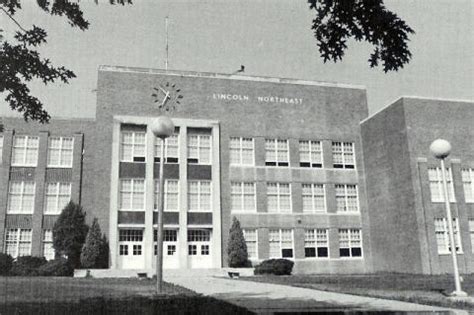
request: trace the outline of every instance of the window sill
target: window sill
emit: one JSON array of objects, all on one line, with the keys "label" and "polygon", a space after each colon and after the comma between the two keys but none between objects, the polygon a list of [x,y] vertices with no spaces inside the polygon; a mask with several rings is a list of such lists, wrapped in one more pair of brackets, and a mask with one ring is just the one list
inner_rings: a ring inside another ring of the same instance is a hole
[{"label": "window sill", "polygon": [[34,212],[12,212],[7,211],[6,214],[9,215],[33,215]]},{"label": "window sill", "polygon": [[[439,256],[444,256],[451,255],[451,252],[441,252],[443,253],[438,253]],[[455,254],[459,255],[463,255],[465,253],[463,252],[458,252]]]},{"label": "window sill", "polygon": [[364,260],[364,257],[362,256],[360,257],[340,257],[337,259],[342,260]]},{"label": "window sill", "polygon": [[37,167],[37,164],[33,165],[27,165],[15,164],[11,164],[11,167]]},{"label": "window sill", "polygon": [[71,169],[73,168],[71,164],[71,166],[59,166],[51,165],[47,165],[46,168],[50,168],[61,169],[68,169],[72,168]]},{"label": "window sill", "polygon": [[130,212],[144,212],[147,210],[143,209],[120,209],[117,211]]}]

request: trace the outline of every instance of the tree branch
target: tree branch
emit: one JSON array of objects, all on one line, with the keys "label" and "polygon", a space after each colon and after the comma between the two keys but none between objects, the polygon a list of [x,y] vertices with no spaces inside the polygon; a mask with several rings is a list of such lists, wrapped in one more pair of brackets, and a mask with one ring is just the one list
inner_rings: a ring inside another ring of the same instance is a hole
[{"label": "tree branch", "polygon": [[0,7],[1,10],[16,24],[22,31],[26,32],[26,29],[25,29],[15,20],[11,14],[6,11],[3,7]]}]

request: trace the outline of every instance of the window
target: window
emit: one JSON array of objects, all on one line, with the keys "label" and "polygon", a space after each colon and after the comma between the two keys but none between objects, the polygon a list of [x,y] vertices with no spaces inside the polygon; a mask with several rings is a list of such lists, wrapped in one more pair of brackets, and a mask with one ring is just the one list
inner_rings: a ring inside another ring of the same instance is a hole
[{"label": "window", "polygon": [[35,136],[14,136],[13,144],[12,161],[12,166],[36,166],[37,164],[38,157],[39,137]]},{"label": "window", "polygon": [[3,154],[3,147],[4,137],[1,133],[0,136],[0,164],[2,164]]},{"label": "window", "polygon": [[197,255],[197,245],[190,244],[189,246],[188,244],[188,255],[191,256]]},{"label": "window", "polygon": [[7,213],[15,213],[32,214],[34,211],[35,187],[35,183],[30,181],[11,181],[9,187],[8,200]]},{"label": "window", "polygon": [[188,181],[188,203],[189,211],[206,212],[212,212],[211,201],[211,181]]},{"label": "window", "polygon": [[189,229],[188,232],[188,242],[209,242],[210,240],[210,230],[206,229]]},{"label": "window", "polygon": [[339,245],[340,257],[362,257],[362,250],[361,229],[339,229]]},{"label": "window", "polygon": [[71,199],[71,183],[46,183],[45,209],[44,214],[60,214],[61,212],[70,201]]},{"label": "window", "polygon": [[71,137],[50,137],[48,145],[48,156],[47,167],[72,167],[73,155],[73,147],[74,139]]},{"label": "window", "polygon": [[43,256],[48,260],[53,260],[55,257],[55,252],[53,246],[53,234],[52,230],[48,229],[49,230],[43,230]]},{"label": "window", "polygon": [[322,168],[323,164],[323,159],[322,146],[320,141],[299,141],[300,163],[300,167]]},{"label": "window", "polygon": [[[442,179],[441,168],[428,168],[428,175],[431,194],[431,202],[444,202],[445,200],[444,196],[445,196],[444,192]],[[456,202],[454,192],[454,187],[452,179],[452,173],[450,168],[448,168],[446,173],[446,179],[448,187],[448,194],[450,202]]]},{"label": "window", "polygon": [[[438,250],[438,254],[450,254],[451,248],[449,238],[449,231],[446,218],[435,218],[435,232]],[[456,253],[462,253],[461,241],[459,233],[459,223],[457,218],[453,218],[453,227],[454,237],[456,245]]]},{"label": "window", "polygon": [[[165,229],[164,232],[163,238],[163,242],[170,243],[175,243],[177,242],[178,230],[174,229]],[[175,254],[176,250],[176,245],[172,244],[164,244],[164,250],[168,256],[171,256]],[[154,255],[157,255],[157,244],[158,236],[156,228],[154,231]]]},{"label": "window", "polygon": [[290,184],[286,183],[267,183],[267,203],[268,201],[267,208],[268,212],[283,212],[288,213],[292,211],[291,196]]},{"label": "window", "polygon": [[305,229],[305,239],[304,243],[305,249],[305,257],[309,258],[314,257],[328,257],[329,253],[328,230],[326,229]]},{"label": "window", "polygon": [[143,240],[143,230],[135,229],[120,229],[119,232],[119,241],[122,242],[142,242]]},{"label": "window", "polygon": [[5,231],[5,253],[10,255],[14,258],[21,256],[31,256],[32,234],[32,229],[9,229]]},{"label": "window", "polygon": [[474,219],[469,219],[468,224],[469,222],[469,230],[470,234],[471,248],[472,253],[474,253]]},{"label": "window", "polygon": [[257,231],[256,229],[243,229],[243,232],[247,248],[248,258],[253,259],[257,259],[258,257],[258,253],[257,246],[258,242]]},{"label": "window", "polygon": [[135,211],[145,210],[145,184],[144,180],[140,179],[126,179],[120,181],[120,210]]},{"label": "window", "polygon": [[146,132],[130,131],[122,131],[121,136],[121,149],[120,162],[145,162],[146,150]]},{"label": "window", "polygon": [[332,145],[333,163],[333,167],[336,168],[355,169],[354,147],[354,143],[350,142],[333,142]]},{"label": "window", "polygon": [[193,164],[211,164],[211,135],[203,134],[188,134],[187,139],[188,139],[187,148],[188,150],[187,155],[188,159],[188,163]]},{"label": "window", "polygon": [[143,242],[143,230],[137,229],[119,229],[119,256],[126,256],[130,255],[137,256],[142,256],[142,246],[141,242]]},{"label": "window", "polygon": [[[179,181],[177,180],[165,179],[165,192],[164,207],[164,211],[179,211]],[[155,180],[154,203],[154,209],[157,210],[158,208],[159,186],[159,180]]]},{"label": "window", "polygon": [[[179,148],[178,135],[176,133],[165,139],[165,163],[179,163]],[[159,164],[161,156],[161,139],[155,136],[154,155],[154,162]]]},{"label": "window", "polygon": [[317,212],[326,212],[325,192],[325,188],[323,184],[302,184],[302,191],[303,211],[308,213]]},{"label": "window", "polygon": [[247,165],[254,166],[254,142],[253,138],[248,138],[230,137],[230,165]]},{"label": "window", "polygon": [[245,182],[231,182],[231,207],[232,211],[237,212],[241,211],[242,212],[256,212],[256,188],[255,183]]},{"label": "window", "polygon": [[461,173],[462,175],[462,181],[464,190],[465,200],[466,203],[474,203],[474,169],[470,168],[471,169],[462,169]]},{"label": "window", "polygon": [[276,229],[274,230],[270,230],[269,233],[270,258],[293,258],[293,229]]},{"label": "window", "polygon": [[289,166],[289,153],[288,140],[274,139],[265,139],[265,165],[268,166],[283,166],[281,167]]},{"label": "window", "polygon": [[138,256],[142,255],[142,245],[140,244],[134,244],[133,247],[133,254],[134,256]]},{"label": "window", "polygon": [[358,194],[357,185],[352,185],[338,184],[335,185],[336,207],[337,212],[359,212],[358,198]]}]

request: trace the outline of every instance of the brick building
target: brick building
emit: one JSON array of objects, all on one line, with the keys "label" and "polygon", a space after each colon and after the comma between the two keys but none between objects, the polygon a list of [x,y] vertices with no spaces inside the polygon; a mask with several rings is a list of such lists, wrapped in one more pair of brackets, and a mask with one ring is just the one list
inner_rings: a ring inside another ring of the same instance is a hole
[{"label": "brick building", "polygon": [[[302,273],[362,273],[377,270],[399,270],[434,273],[444,270],[443,257],[428,267],[423,250],[436,248],[435,229],[423,239],[419,227],[425,221],[409,221],[427,200],[417,200],[414,189],[412,201],[404,197],[415,182],[413,173],[421,164],[428,175],[430,157],[417,151],[436,134],[426,120],[418,136],[406,122],[404,99],[368,119],[365,88],[354,86],[297,80],[190,72],[103,66],[99,69],[96,118],[92,120],[54,119],[47,125],[28,123],[16,118],[3,118],[4,129],[0,136],[0,232],[0,248],[14,256],[31,254],[53,257],[51,229],[64,204],[71,199],[82,204],[89,221],[97,217],[110,242],[110,269],[150,269],[154,267],[154,229],[156,225],[156,202],[160,157],[160,143],[147,127],[153,117],[160,115],[159,105],[164,104],[175,108],[170,114],[176,126],[175,134],[165,142],[165,218],[164,268],[219,268],[227,265],[227,240],[232,217],[237,217],[243,227],[250,258],[254,262],[273,257],[282,257],[295,260],[295,271]],[[392,161],[378,144],[392,145],[392,141],[399,141],[404,153]],[[459,220],[465,253],[470,250],[468,214]],[[461,161],[473,161],[472,145],[466,145]],[[416,123],[424,117],[413,106],[413,118]],[[453,166],[455,185],[462,187],[457,171]],[[405,269],[411,260],[419,265],[416,270]],[[430,190],[428,178],[418,187]],[[468,209],[459,196],[457,207]],[[391,163],[400,163],[400,169],[391,169]],[[463,176],[472,176],[472,165]],[[429,106],[420,101],[415,106]],[[460,109],[460,118],[467,118]],[[402,133],[411,135],[402,139]],[[407,240],[419,235],[413,242]],[[393,195],[387,194],[397,187]]]}]

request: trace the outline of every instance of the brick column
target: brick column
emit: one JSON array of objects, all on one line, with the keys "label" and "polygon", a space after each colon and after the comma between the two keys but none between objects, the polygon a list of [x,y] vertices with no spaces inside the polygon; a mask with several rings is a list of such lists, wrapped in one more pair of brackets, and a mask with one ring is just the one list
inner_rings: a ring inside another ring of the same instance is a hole
[{"label": "brick column", "polygon": [[74,133],[73,162],[72,169],[71,198],[73,202],[81,204],[81,197],[82,175],[82,165],[83,161],[82,157],[83,149],[83,133]]},{"label": "brick column", "polygon": [[305,233],[305,229],[301,228],[295,228],[294,231],[294,245],[295,251],[294,255],[295,259],[301,259],[305,257],[304,245]]},{"label": "brick column", "polygon": [[339,237],[338,228],[330,228],[328,229],[329,249],[329,257],[332,258],[340,258],[339,251]]},{"label": "brick column", "polygon": [[255,166],[265,166],[265,139],[262,137],[257,137],[254,139],[255,143]]},{"label": "brick column", "polygon": [[39,134],[39,138],[38,159],[35,174],[35,189],[34,210],[32,218],[32,256],[42,256],[42,222],[44,206],[45,184],[46,171],[48,148],[48,139],[49,133],[45,131],[41,131]]},{"label": "brick column", "polygon": [[264,181],[257,181],[256,184],[256,200],[257,212],[260,213],[266,213],[267,211],[267,199],[266,195],[267,193],[267,189],[266,182]]},{"label": "brick column", "polygon": [[335,185],[333,182],[332,182],[325,183],[326,202],[327,212],[328,213],[337,213],[336,204],[336,200]]},{"label": "brick column", "polygon": [[299,167],[300,158],[299,153],[299,140],[297,139],[289,139],[289,166],[292,167]]},{"label": "brick column", "polygon": [[292,183],[291,184],[291,190],[292,208],[292,212],[295,213],[301,213],[303,212],[302,208],[303,204],[302,197],[302,184],[298,182],[294,182]]},{"label": "brick column", "polygon": [[263,260],[268,259],[269,255],[269,229],[267,228],[259,228],[257,234],[258,232],[258,256],[259,260]]},{"label": "brick column", "polygon": [[332,149],[332,141],[330,140],[324,140],[322,141],[323,157],[323,167],[326,169],[331,169],[333,168]]},{"label": "brick column", "polygon": [[3,157],[0,164],[0,252],[3,252],[4,248],[4,244],[5,224],[7,207],[8,193],[9,179],[9,175],[11,163],[11,156],[13,140],[13,130],[4,130],[3,135]]}]

